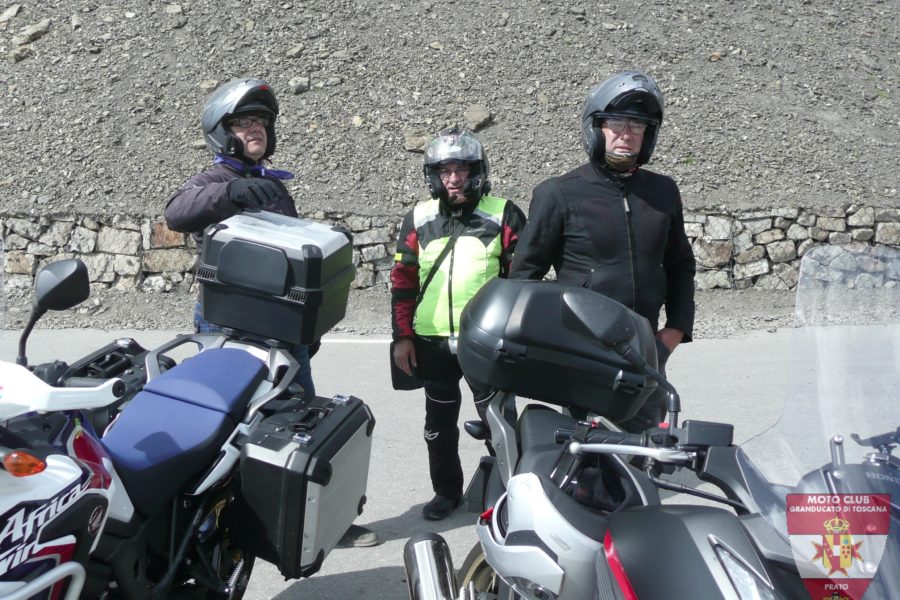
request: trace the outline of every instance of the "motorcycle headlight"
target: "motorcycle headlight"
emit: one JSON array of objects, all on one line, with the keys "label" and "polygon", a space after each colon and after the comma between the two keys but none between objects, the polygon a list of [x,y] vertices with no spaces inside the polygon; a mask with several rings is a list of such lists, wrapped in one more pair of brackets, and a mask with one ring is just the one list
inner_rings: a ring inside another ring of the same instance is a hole
[{"label": "motorcycle headlight", "polygon": [[513,589],[515,593],[527,600],[555,600],[559,597],[551,591],[536,583],[521,577],[505,577],[504,579]]},{"label": "motorcycle headlight", "polygon": [[773,587],[753,568],[721,542],[710,536],[710,540],[719,560],[729,577],[740,600],[780,600]]}]

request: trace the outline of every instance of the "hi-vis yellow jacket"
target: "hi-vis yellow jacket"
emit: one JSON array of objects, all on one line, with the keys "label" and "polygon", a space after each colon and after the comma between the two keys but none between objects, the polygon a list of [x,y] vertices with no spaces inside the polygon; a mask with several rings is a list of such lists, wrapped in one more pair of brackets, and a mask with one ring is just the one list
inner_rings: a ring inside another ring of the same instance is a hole
[{"label": "hi-vis yellow jacket", "polygon": [[[513,202],[488,195],[451,213],[436,200],[420,203],[404,217],[398,239],[394,265],[391,272],[393,337],[398,339],[414,335],[452,337],[457,333],[460,314],[466,304],[485,283],[493,277],[506,276],[520,231],[525,223],[525,215]],[[438,268],[418,306],[416,301],[422,285],[435,266],[435,262],[455,232],[459,234],[455,244]]]}]

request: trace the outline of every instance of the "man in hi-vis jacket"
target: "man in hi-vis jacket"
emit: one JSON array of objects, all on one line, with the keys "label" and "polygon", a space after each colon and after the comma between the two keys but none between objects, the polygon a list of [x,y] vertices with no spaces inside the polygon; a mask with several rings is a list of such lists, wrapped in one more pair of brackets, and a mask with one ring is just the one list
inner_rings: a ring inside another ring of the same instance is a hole
[{"label": "man in hi-vis jacket", "polygon": [[[460,315],[467,302],[491,277],[506,277],[518,235],[525,222],[524,214],[514,203],[490,195],[489,164],[481,142],[469,132],[458,129],[448,129],[440,132],[429,144],[425,153],[423,171],[432,200],[419,204],[404,217],[398,238],[396,261],[391,273],[393,338],[395,342],[393,359],[398,367],[410,375],[414,366],[425,383],[426,413],[424,435],[428,451],[430,476],[435,495],[423,508],[423,517],[433,520],[444,519],[460,503],[463,490],[463,474],[458,453],[459,431],[457,424],[461,405],[460,379],[463,375],[456,356],[456,342]],[[490,390],[471,389],[481,416]]]}]

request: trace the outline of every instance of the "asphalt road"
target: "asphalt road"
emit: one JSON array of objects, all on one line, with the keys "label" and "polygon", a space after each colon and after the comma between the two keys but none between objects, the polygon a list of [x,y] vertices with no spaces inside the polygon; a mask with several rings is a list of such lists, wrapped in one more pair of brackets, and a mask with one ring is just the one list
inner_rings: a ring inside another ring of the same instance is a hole
[{"label": "asphalt road", "polygon": [[[370,404],[376,420],[368,484],[368,503],[358,522],[375,530],[383,543],[374,548],[336,549],[328,556],[319,574],[301,581],[285,581],[273,566],[259,561],[252,575],[248,600],[302,598],[306,600],[369,597],[391,599],[407,598],[402,556],[403,545],[410,536],[427,530],[443,534],[452,548],[455,567],[459,567],[476,540],[471,527],[477,516],[460,509],[441,523],[423,520],[420,508],[432,497],[422,431],[424,416],[422,393],[392,391],[387,366],[388,339],[328,337],[312,365],[319,395],[354,394]],[[735,442],[741,442],[771,426],[778,419],[787,385],[791,330],[779,330],[773,333],[759,331],[726,340],[701,340],[679,347],[668,364],[669,376],[682,393],[683,417],[735,423]],[[57,358],[70,362],[120,336],[133,337],[148,349],[171,339],[175,331],[107,332],[92,330],[35,330],[27,350],[31,363]],[[467,478],[476,466],[484,445],[463,435],[461,446],[462,463]],[[11,361],[16,354],[17,332],[0,331],[0,356]],[[464,397],[463,419],[476,417],[470,397]]]}]

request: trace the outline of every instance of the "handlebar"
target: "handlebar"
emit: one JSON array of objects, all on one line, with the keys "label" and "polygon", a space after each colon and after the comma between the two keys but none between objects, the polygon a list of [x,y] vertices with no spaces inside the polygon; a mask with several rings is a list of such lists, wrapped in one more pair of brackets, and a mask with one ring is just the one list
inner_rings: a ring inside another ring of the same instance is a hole
[{"label": "handlebar", "polygon": [[556,444],[562,444],[567,442],[571,438],[575,431],[574,428],[561,427],[556,429],[554,435]]},{"label": "handlebar", "polygon": [[569,452],[574,455],[589,454],[623,454],[648,457],[663,463],[688,464],[696,457],[696,453],[679,450],[662,448],[649,448],[642,445],[636,445],[621,443],[586,443],[572,442],[569,446]]},{"label": "handlebar", "polygon": [[[662,427],[649,429],[641,433],[614,431],[604,427],[591,427],[589,423],[579,422],[575,429],[560,428],[555,431],[556,441],[563,446],[551,476],[561,489],[579,475],[585,455],[621,455],[646,457],[653,460],[644,462],[643,469],[651,483],[660,488],[694,495],[705,499],[723,503],[745,512],[746,508],[741,502],[678,484],[658,477],[661,472],[672,473],[674,466],[684,466],[698,473],[703,461],[698,461],[698,457],[713,447],[731,447],[733,427],[728,424],[698,421],[685,421],[684,426],[676,429]],[[896,434],[900,438],[900,428]]]},{"label": "handlebar", "polygon": [[638,434],[625,432],[612,431],[601,429],[593,429],[587,433],[585,444],[607,444],[637,446],[647,446],[646,438],[643,433]]},{"label": "handlebar", "polygon": [[65,378],[62,382],[62,387],[69,387],[84,388],[95,387],[105,380],[88,377],[73,377]]},{"label": "handlebar", "polygon": [[[593,429],[588,432],[584,443],[601,443],[614,444],[637,445],[647,445],[645,434],[640,434],[614,431],[603,429]],[[563,444],[569,441],[572,436],[575,432],[574,428],[559,427],[555,431],[555,440],[557,444]]]},{"label": "handlebar", "polygon": [[649,457],[663,463],[688,464],[696,457],[696,453],[664,446],[660,447],[656,445],[662,442],[659,435],[650,435],[646,432],[642,433],[634,433],[619,431],[614,431],[603,428],[592,428],[583,434],[583,441],[572,441],[575,430],[570,428],[558,428],[555,433],[557,443],[564,444],[569,454],[577,457],[586,454],[620,454]]},{"label": "handlebar", "polygon": [[[79,388],[91,388],[96,387],[106,382],[108,380],[86,377],[67,377],[62,383],[62,387]],[[126,393],[126,384],[121,380],[116,379],[111,391],[116,398],[120,398]]]}]

